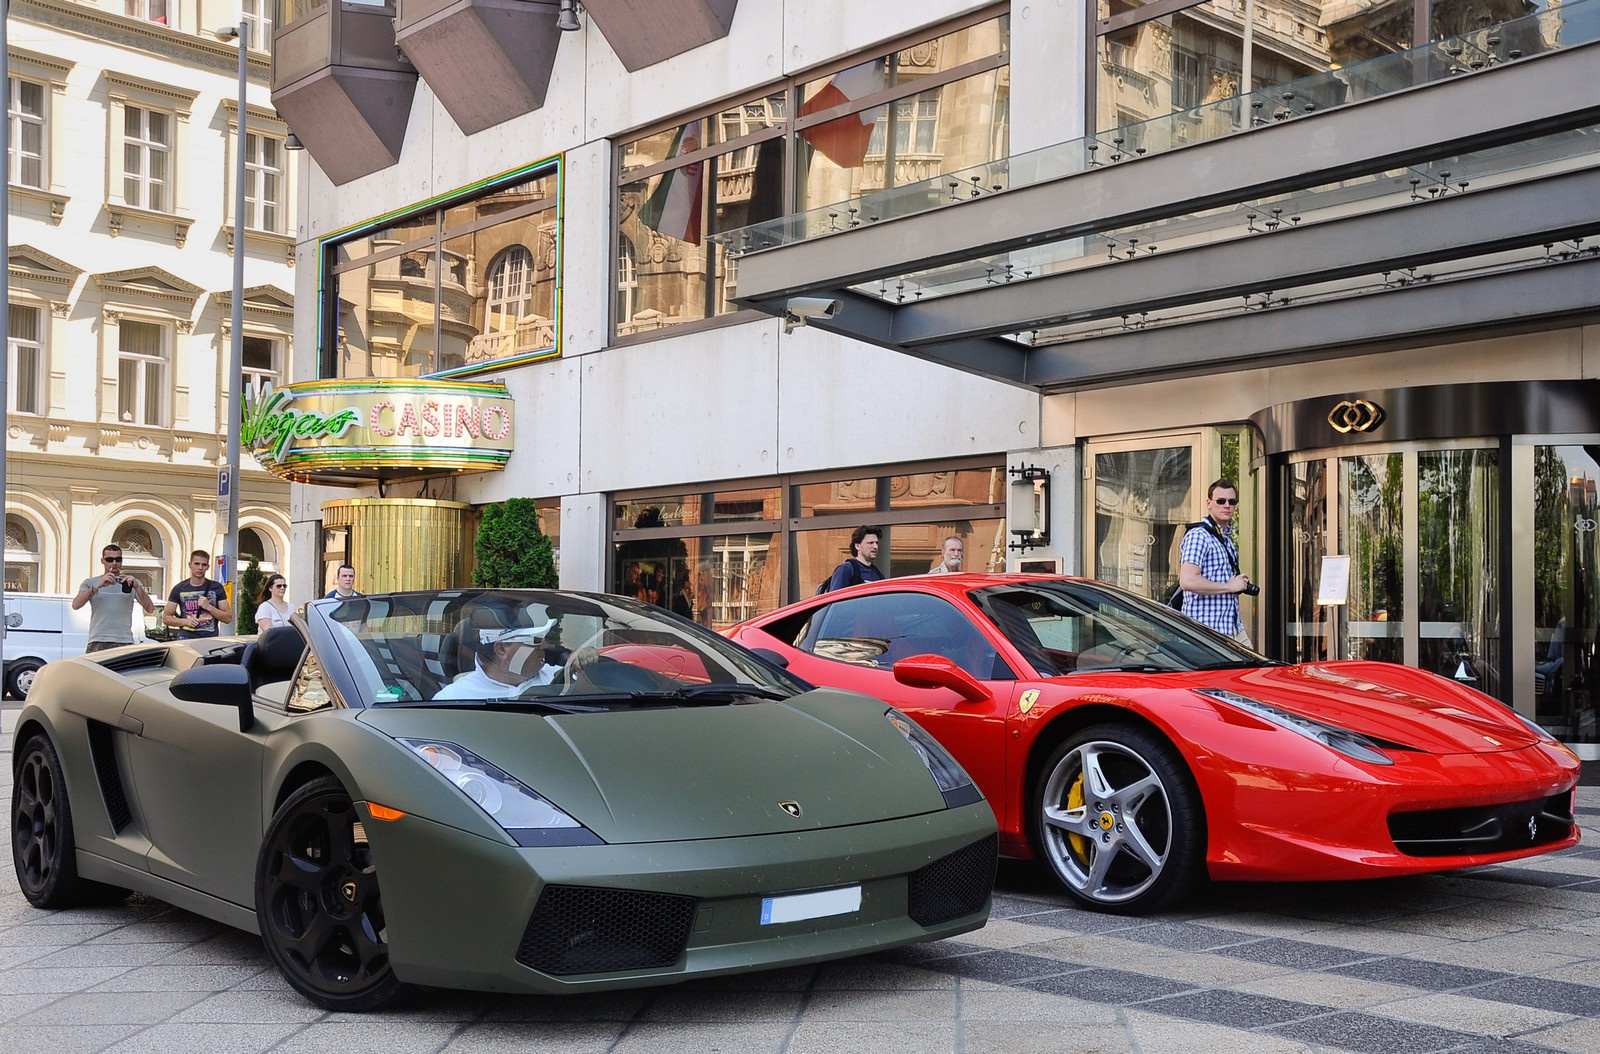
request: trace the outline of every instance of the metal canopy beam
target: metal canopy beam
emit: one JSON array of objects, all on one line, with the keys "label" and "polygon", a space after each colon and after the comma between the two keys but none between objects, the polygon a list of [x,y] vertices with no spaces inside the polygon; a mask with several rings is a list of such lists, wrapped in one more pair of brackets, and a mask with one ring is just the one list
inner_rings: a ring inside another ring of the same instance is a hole
[{"label": "metal canopy beam", "polygon": [[1315,223],[1117,262],[1104,259],[1075,271],[988,287],[900,306],[888,336],[900,348],[987,336],[1098,318],[1112,318],[1189,303],[1197,303],[1478,256],[1600,232],[1600,168],[1484,190],[1419,201],[1374,212]]},{"label": "metal canopy beam", "polygon": [[1600,121],[1600,40],[1448,80],[1432,82],[1376,99],[1061,178],[966,201],[945,208],[747,254],[740,259],[740,301],[756,305],[882,279],[946,264],[1193,212],[1511,142]]},{"label": "metal canopy beam", "polygon": [[1533,331],[1556,323],[1600,319],[1600,257],[1436,284],[1419,284],[1360,297],[1293,306],[1198,323],[1148,328],[1111,336],[1032,349],[1026,379],[1030,385],[1047,391],[1140,380],[1154,374],[1177,376],[1333,357],[1356,345],[1375,351],[1418,344],[1418,339],[1443,342],[1456,333],[1489,329]]}]

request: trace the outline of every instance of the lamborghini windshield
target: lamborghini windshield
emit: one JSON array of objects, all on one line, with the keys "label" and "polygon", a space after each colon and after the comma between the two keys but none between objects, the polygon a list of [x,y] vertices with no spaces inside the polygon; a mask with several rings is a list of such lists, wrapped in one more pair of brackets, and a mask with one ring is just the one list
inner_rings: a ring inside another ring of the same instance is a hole
[{"label": "lamborghini windshield", "polygon": [[325,619],[334,645],[350,674],[360,705],[520,706],[536,712],[585,711],[625,704],[710,705],[787,698],[809,687],[727,640],[656,607],[616,596],[545,591],[510,590],[409,593],[312,602],[307,616]]},{"label": "lamborghini windshield", "polygon": [[1040,676],[1058,676],[1091,671],[1162,672],[1254,667],[1272,662],[1170,609],[1117,588],[1086,580],[1043,579],[979,589],[972,596],[982,611],[1033,665]]}]

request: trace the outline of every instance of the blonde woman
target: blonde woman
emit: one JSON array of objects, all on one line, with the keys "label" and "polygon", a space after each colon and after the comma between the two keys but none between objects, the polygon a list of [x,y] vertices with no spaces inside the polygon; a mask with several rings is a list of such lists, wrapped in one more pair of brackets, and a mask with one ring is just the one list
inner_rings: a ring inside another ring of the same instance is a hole
[{"label": "blonde woman", "polygon": [[258,599],[259,605],[255,613],[258,634],[266,632],[271,627],[289,625],[291,608],[286,599],[287,580],[281,574],[271,574]]}]

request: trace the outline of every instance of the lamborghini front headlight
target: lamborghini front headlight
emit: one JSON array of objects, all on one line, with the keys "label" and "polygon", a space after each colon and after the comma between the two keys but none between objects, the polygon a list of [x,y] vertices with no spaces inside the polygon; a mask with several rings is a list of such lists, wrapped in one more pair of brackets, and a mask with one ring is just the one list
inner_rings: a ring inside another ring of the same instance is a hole
[{"label": "lamborghini front headlight", "polygon": [[507,773],[459,745],[447,742],[402,738],[400,742],[413,751],[493,819],[522,845],[532,846],[601,844],[601,840],[567,813]]}]

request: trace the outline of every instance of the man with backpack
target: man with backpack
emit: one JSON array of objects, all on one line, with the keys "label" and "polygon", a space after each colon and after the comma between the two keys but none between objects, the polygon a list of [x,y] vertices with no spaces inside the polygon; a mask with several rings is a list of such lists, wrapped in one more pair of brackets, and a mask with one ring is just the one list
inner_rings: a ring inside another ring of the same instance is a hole
[{"label": "man with backpack", "polygon": [[1182,539],[1179,584],[1183,592],[1181,609],[1183,614],[1249,647],[1250,642],[1240,614],[1239,594],[1256,595],[1260,590],[1239,572],[1237,550],[1232,538],[1232,523],[1238,504],[1237,488],[1232,481],[1224,478],[1213,482],[1208,489],[1206,517],[1187,531]]},{"label": "man with backpack", "polygon": [[882,529],[876,526],[863,525],[856,528],[851,535],[851,557],[841,562],[829,579],[818,588],[817,594],[828,592],[862,583],[882,580],[886,576],[874,564],[879,548]]}]

